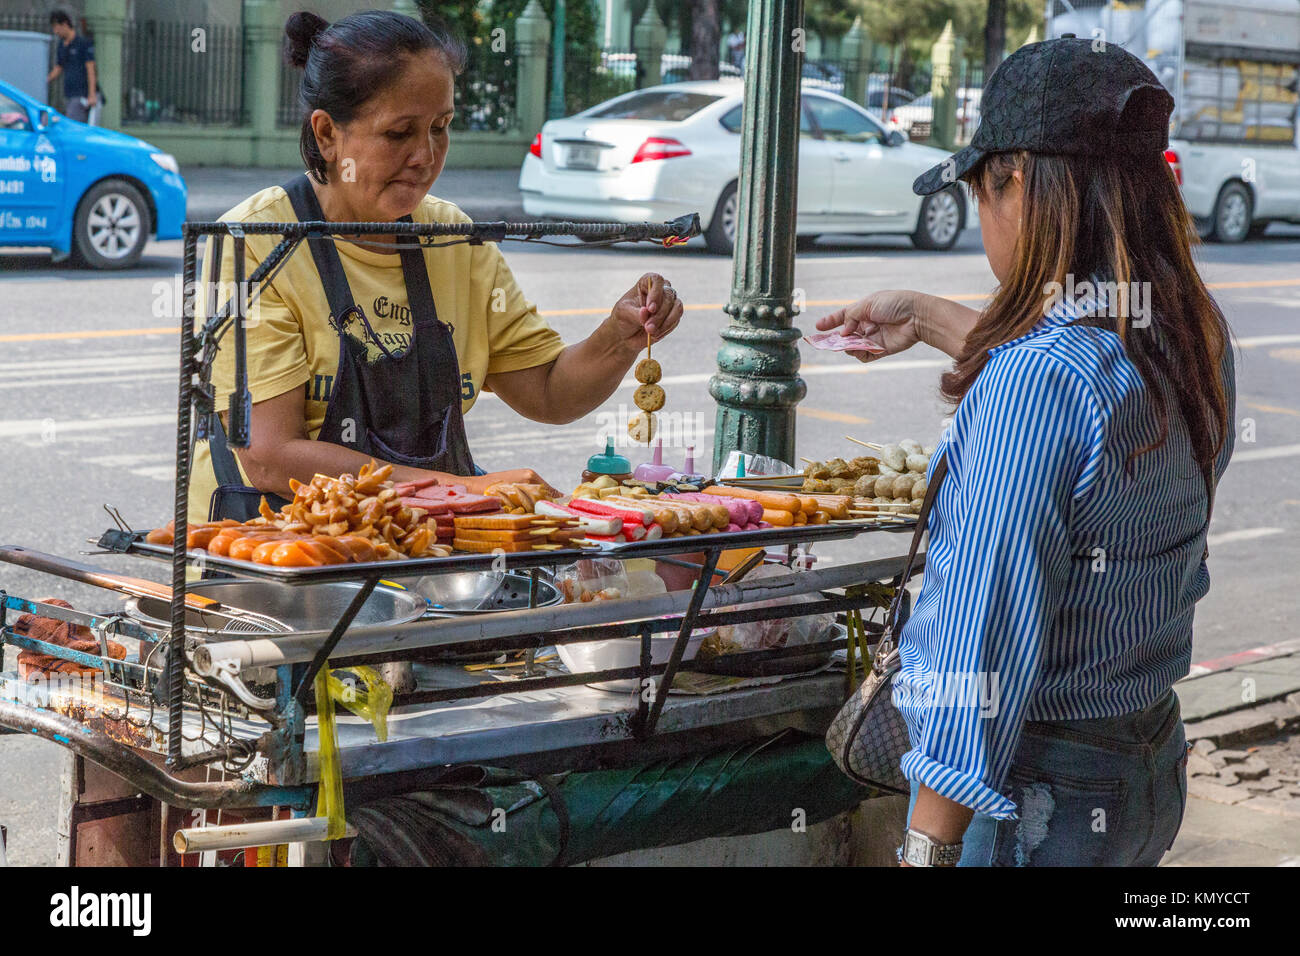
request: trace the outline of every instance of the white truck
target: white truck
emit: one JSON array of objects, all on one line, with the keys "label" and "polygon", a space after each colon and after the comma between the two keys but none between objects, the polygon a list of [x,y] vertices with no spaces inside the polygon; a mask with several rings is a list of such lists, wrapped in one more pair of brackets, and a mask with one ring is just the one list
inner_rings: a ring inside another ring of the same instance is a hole
[{"label": "white truck", "polygon": [[1119,45],[1143,59],[1176,99],[1167,158],[1178,177],[1186,204],[1204,238],[1236,243],[1263,232],[1271,221],[1300,222],[1300,135],[1297,122],[1298,82],[1300,75],[1300,0],[1148,0],[1144,3],[1103,0],[1047,0],[1047,37],[1069,34]]}]

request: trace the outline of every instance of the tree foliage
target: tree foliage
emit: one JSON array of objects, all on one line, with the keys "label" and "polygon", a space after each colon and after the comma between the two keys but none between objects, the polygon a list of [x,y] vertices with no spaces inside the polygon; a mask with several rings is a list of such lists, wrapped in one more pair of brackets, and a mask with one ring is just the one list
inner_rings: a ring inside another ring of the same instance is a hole
[{"label": "tree foliage", "polygon": [[[947,21],[952,20],[956,35],[965,41],[965,52],[968,59],[977,62],[984,58],[984,30],[989,0],[843,0],[842,4],[855,16],[861,16],[865,28],[873,41],[889,45],[900,44],[906,46],[910,55],[918,59],[928,59],[929,48],[937,39]],[[1006,0],[1008,46],[1012,48],[1022,42],[1034,24],[1041,23],[1043,10],[1039,0]]]}]

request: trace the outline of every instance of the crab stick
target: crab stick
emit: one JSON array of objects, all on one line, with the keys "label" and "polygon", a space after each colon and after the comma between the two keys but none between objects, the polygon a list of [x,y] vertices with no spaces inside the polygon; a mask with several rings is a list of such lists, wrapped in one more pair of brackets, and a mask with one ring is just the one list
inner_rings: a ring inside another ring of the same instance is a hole
[{"label": "crab stick", "polygon": [[536,514],[569,520],[577,521],[577,528],[587,533],[611,535],[620,533],[622,522],[617,516],[602,517],[585,513],[554,502],[540,500],[535,503],[534,510]]}]

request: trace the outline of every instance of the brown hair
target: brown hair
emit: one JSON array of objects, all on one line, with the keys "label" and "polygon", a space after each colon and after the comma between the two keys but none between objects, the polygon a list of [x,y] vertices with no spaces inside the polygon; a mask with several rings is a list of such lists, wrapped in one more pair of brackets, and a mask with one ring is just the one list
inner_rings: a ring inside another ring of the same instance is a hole
[{"label": "brown hair", "polygon": [[1220,364],[1229,342],[1229,328],[1198,272],[1191,252],[1197,237],[1170,166],[1159,152],[1122,158],[1033,154],[1019,151],[992,153],[965,177],[981,202],[1004,191],[1018,168],[1024,177],[1023,224],[1014,249],[1011,270],[976,323],[941,384],[944,396],[956,404],[966,394],[988,359],[988,349],[1029,333],[1053,302],[1052,290],[1066,285],[1069,274],[1080,284],[1097,272],[1126,291],[1132,282],[1150,283],[1150,326],[1130,329],[1128,296],[1116,296],[1114,324],[1127,354],[1148,387],[1158,426],[1157,437],[1133,455],[1159,448],[1168,437],[1171,395],[1188,429],[1196,461],[1208,471],[1228,435],[1228,402]]}]

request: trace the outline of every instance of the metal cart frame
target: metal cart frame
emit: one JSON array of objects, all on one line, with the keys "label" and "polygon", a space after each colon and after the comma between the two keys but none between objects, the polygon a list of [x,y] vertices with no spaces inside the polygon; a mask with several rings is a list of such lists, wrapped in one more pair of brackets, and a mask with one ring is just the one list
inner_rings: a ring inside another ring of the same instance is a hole
[{"label": "metal cart frame", "polygon": [[[630,678],[668,689],[679,671],[689,637],[696,628],[805,615],[847,612],[879,605],[865,594],[828,595],[824,591],[893,578],[902,570],[902,557],[792,573],[760,582],[711,586],[721,552],[735,548],[784,546],[789,560],[807,544],[874,531],[911,531],[911,524],[863,521],[642,541],[595,553],[605,558],[680,561],[683,556],[703,554],[694,590],[600,604],[536,607],[539,570],[594,555],[585,549],[478,555],[337,566],[312,570],[238,568],[239,573],[296,583],[347,579],[363,583],[350,606],[328,631],[294,632],[209,644],[186,637],[187,571],[207,555],[186,550],[188,501],[194,447],[216,405],[209,375],[218,340],[229,330],[234,332],[236,378],[230,406],[229,444],[244,448],[249,440],[244,318],[248,307],[278,267],[308,237],[394,235],[475,243],[574,234],[599,241],[656,240],[668,244],[699,233],[698,216],[656,226],[589,223],[187,223],[184,228],[184,307],[180,333],[173,546],[147,545],[141,533],[124,527],[106,532],[99,542],[104,551],[153,557],[171,562],[170,629],[156,633],[120,615],[100,616],[34,602],[0,592],[0,656],[5,643],[97,668],[104,688],[142,705],[166,710],[166,725],[113,718],[87,723],[74,714],[0,699],[0,727],[41,735],[106,768],[167,805],[189,809],[280,806],[309,811],[316,788],[306,746],[307,718],[315,709],[308,695],[321,668],[385,661],[424,661],[451,648],[463,652],[535,650],[539,646],[637,636],[641,641],[637,667],[419,691],[394,698],[393,709]],[[396,575],[502,568],[531,575],[530,609],[382,627],[352,627],[353,619],[380,580]],[[545,743],[526,744],[511,758],[535,767],[545,751],[568,761],[583,747],[651,751],[657,734],[662,735],[668,693],[638,694],[637,706],[574,725]],[[835,706],[842,697],[842,674],[786,681],[760,694],[703,698],[681,709],[702,711],[691,720],[675,719],[673,733]],[[344,750],[343,773],[348,785],[398,792],[418,782],[422,770],[492,756],[487,751],[459,751],[434,739]],[[196,330],[197,244],[201,238],[232,239],[236,295]],[[32,613],[87,625],[101,638],[101,655],[79,653],[14,633],[9,613]],[[269,713],[250,713],[216,678],[252,667],[273,667],[276,674],[275,706]],[[105,642],[111,636],[134,638],[165,652],[165,666],[110,660]],[[282,239],[246,279],[244,272],[246,236],[278,234]],[[239,777],[231,782],[190,782],[186,770],[222,765]],[[816,599],[791,608],[745,608],[757,599],[812,594]],[[651,638],[665,632],[677,635],[665,664],[651,664]],[[755,662],[807,655],[807,646],[747,653]],[[214,742],[209,745],[207,708],[220,708]],[[198,720],[199,735],[186,747],[185,723]],[[164,765],[140,751],[166,752]],[[830,651],[847,645],[842,639],[817,647]]]}]

